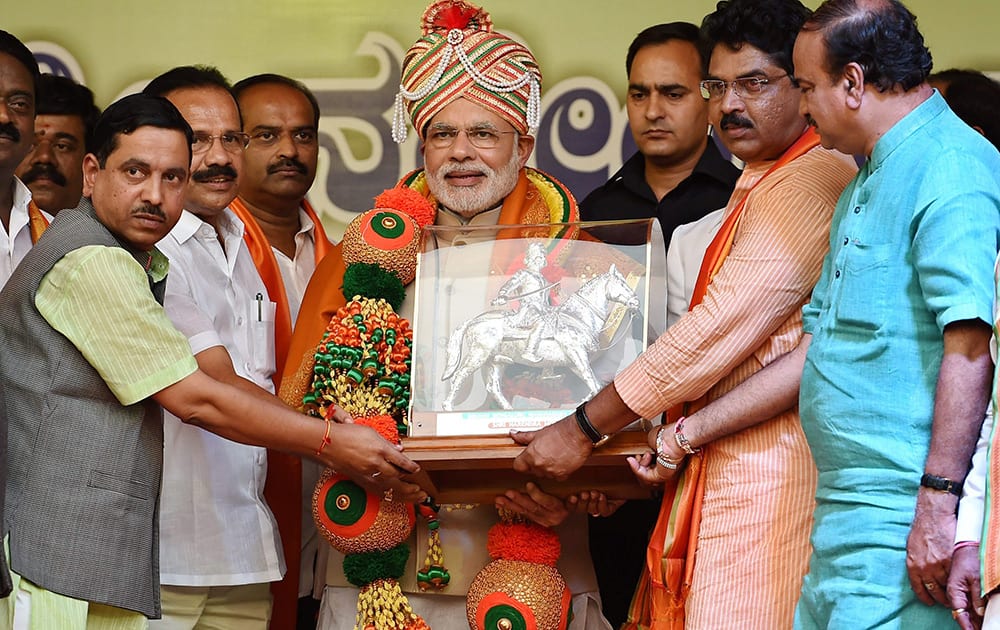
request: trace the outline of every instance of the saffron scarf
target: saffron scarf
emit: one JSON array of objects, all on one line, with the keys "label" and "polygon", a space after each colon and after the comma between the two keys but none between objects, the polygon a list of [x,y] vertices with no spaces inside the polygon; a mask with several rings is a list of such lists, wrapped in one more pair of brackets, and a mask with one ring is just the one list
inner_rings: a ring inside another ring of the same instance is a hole
[{"label": "saffron scarf", "polygon": [[[264,232],[243,201],[238,196],[229,206],[245,225],[244,239],[260,275],[268,291],[270,300],[276,304],[275,323],[275,364],[276,368],[273,378],[276,390],[280,388],[282,369],[285,363],[292,334],[292,323],[284,285],[276,257]],[[304,198],[300,206],[313,222],[315,231],[314,243],[316,267],[333,248],[317,214],[308,202]]]},{"label": "saffron scarf", "polygon": [[34,201],[30,201],[27,208],[29,220],[29,230],[32,244],[36,243],[43,232],[47,229],[49,222]]},{"label": "saffron scarf", "polygon": [[[643,572],[630,606],[628,620],[623,627],[629,630],[680,630],[684,629],[685,601],[692,579],[704,488],[704,451],[688,457],[685,467],[674,483],[666,486],[660,511],[647,551],[647,571]],[[739,222],[751,192],[772,173],[815,148],[819,143],[819,137],[811,127],[788,148],[761,178],[751,187],[724,221],[706,251],[692,295],[689,312],[701,303],[711,282],[722,266],[732,247]],[[668,419],[673,422],[682,416],[694,413],[708,403],[707,394],[698,400],[678,405],[668,411]]]},{"label": "saffron scarf", "polygon": [[[299,569],[301,550],[302,510],[301,501],[302,471],[300,457],[267,449],[267,473],[264,496],[277,522],[287,569],[284,580],[271,583],[273,607],[270,627],[278,630],[295,627],[298,602]],[[264,232],[243,201],[237,197],[229,206],[244,224],[244,240],[268,292],[269,299],[276,304],[274,327],[275,331],[275,371],[272,378],[277,392],[280,388],[282,372],[292,335],[292,323],[284,285],[276,257]],[[314,248],[317,267],[333,247],[328,239],[317,214],[308,202],[303,198],[301,206],[314,224]]]}]

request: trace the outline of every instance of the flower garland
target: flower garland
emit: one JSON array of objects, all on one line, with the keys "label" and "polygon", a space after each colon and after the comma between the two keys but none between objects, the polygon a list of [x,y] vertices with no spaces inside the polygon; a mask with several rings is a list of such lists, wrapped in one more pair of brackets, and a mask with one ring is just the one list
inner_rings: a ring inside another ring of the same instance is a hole
[{"label": "flower garland", "polygon": [[[315,352],[310,385],[302,399],[304,412],[331,420],[336,404],[352,415],[356,423],[370,426],[389,441],[398,444],[408,424],[412,335],[409,321],[395,313],[405,296],[405,287],[415,276],[419,228],[434,216],[433,208],[418,192],[398,187],[376,197],[376,208],[357,217],[346,229],[342,249],[346,265],[343,290],[348,302],[332,317]],[[336,548],[345,554],[343,568],[348,581],[360,588],[355,628],[370,630],[427,630],[427,623],[413,611],[398,582],[404,571],[410,551],[406,543],[415,523],[415,506],[393,502],[390,497],[373,495],[353,481],[328,469],[322,475],[313,494],[313,513],[319,531]],[[443,565],[440,541],[435,534],[431,542],[425,567],[430,583],[446,585],[450,577]],[[428,502],[419,511],[436,533],[436,506]]]},{"label": "flower garland", "polygon": [[398,442],[400,432],[405,432],[410,394],[409,386],[412,344],[412,331],[407,320],[399,317],[385,299],[364,298],[359,295],[338,311],[331,320],[315,355],[314,376],[311,391],[304,396],[303,403],[307,409],[315,409],[320,417],[331,418],[335,403],[357,418],[384,416],[392,418],[398,432],[386,438]]}]

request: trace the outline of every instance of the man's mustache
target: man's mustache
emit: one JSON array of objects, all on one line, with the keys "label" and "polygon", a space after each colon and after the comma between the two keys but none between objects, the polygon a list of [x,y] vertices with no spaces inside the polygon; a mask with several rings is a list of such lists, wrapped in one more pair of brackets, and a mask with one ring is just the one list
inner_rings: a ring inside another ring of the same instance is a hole
[{"label": "man's mustache", "polygon": [[267,167],[267,173],[272,174],[280,170],[291,167],[305,176],[308,172],[307,167],[301,162],[293,158],[284,158]]},{"label": "man's mustache", "polygon": [[21,132],[11,123],[0,123],[0,137],[6,137],[16,143],[21,141]]},{"label": "man's mustache", "polygon": [[723,114],[723,115],[720,121],[720,128],[732,127],[753,128],[753,123],[747,118],[738,115],[734,113]]},{"label": "man's mustache", "polygon": [[144,214],[154,216],[166,220],[167,218],[161,207],[157,205],[147,203],[132,209],[131,215]]},{"label": "man's mustache", "polygon": [[194,173],[191,178],[197,182],[202,183],[210,179],[221,177],[228,177],[234,180],[238,179],[238,174],[232,166],[228,165],[211,165]]},{"label": "man's mustache", "polygon": [[31,165],[28,171],[26,171],[20,179],[25,185],[29,185],[39,179],[44,177],[50,180],[55,184],[61,187],[65,187],[67,183],[66,177],[59,171],[55,165],[47,162],[36,162]]}]

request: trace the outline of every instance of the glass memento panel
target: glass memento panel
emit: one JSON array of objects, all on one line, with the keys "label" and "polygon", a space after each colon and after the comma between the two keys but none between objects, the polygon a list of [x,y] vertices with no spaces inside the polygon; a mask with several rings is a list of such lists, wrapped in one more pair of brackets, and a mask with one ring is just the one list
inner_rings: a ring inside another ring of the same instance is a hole
[{"label": "glass memento panel", "polygon": [[449,436],[507,434],[511,429],[534,430],[559,419],[594,394],[640,354],[665,328],[665,278],[663,240],[656,220],[519,226],[461,227],[432,226],[424,229],[415,293],[410,436]]}]

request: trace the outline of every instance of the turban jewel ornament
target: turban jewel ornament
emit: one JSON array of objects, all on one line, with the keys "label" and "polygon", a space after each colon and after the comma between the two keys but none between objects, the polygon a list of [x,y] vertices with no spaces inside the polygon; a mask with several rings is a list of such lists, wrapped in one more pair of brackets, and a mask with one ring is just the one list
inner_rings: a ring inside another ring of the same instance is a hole
[{"label": "turban jewel ornament", "polygon": [[[409,321],[394,312],[405,295],[405,285],[414,279],[420,228],[434,217],[429,202],[413,190],[397,188],[385,192],[376,199],[376,208],[357,217],[349,227],[341,247],[346,265],[343,289],[347,303],[332,317],[316,350],[310,384],[302,400],[305,413],[332,420],[336,404],[352,415],[356,423],[367,425],[395,444],[407,428],[412,339]],[[336,548],[345,554],[343,569],[348,580],[360,588],[356,626],[368,630],[420,630],[428,627],[412,610],[398,583],[405,569],[409,551],[406,541],[415,524],[415,506],[393,502],[390,496],[375,495],[348,478],[329,469],[322,475],[313,493],[313,516],[320,533]],[[421,515],[436,527],[436,505],[421,505]],[[441,565],[442,579],[447,584],[447,571]]]},{"label": "turban jewel ornament", "polygon": [[422,140],[428,122],[449,104],[459,98],[465,98],[495,113],[512,124],[521,134],[534,134],[539,124],[540,110],[541,72],[533,55],[525,46],[500,33],[494,32],[489,13],[465,0],[440,0],[428,6],[421,19],[422,36],[404,55],[400,87],[394,102],[392,137],[398,143],[405,142],[407,135],[406,112],[411,116],[414,128]]}]

